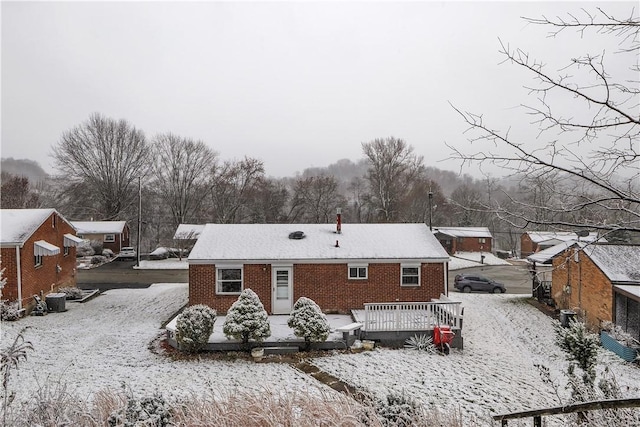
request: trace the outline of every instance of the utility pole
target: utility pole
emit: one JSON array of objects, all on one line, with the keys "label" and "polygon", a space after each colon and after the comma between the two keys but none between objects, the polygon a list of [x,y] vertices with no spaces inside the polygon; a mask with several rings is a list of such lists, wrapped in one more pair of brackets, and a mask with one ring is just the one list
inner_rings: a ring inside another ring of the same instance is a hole
[{"label": "utility pole", "polygon": [[429,215],[429,226],[431,232],[432,230],[432,204],[433,194],[430,188],[428,195]]},{"label": "utility pole", "polygon": [[141,217],[141,209],[142,205],[141,196],[141,178],[139,175],[138,182],[139,186],[138,191],[138,199],[139,197],[138,204],[138,220],[137,243],[137,259],[136,266],[138,267],[140,266],[140,262],[141,230],[141,226],[142,222]]}]

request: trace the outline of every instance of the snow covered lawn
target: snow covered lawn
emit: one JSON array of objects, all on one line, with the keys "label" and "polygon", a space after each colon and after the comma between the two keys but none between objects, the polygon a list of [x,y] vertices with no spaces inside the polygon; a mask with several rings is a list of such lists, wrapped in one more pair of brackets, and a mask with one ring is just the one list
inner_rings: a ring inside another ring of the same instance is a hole
[{"label": "snow covered lawn", "polygon": [[[124,382],[136,393],[144,395],[160,392],[167,397],[185,396],[191,393],[205,395],[213,391],[222,394],[234,390],[262,390],[266,388],[281,391],[308,390],[313,392],[326,387],[287,364],[259,363],[243,360],[227,361],[202,358],[186,361],[172,361],[169,357],[150,350],[150,343],[162,333],[160,326],[187,301],[187,284],[157,284],[145,289],[111,290],[86,303],[67,303],[68,311],[2,323],[2,347],[7,346],[22,327],[27,326],[26,339],[32,342],[35,350],[11,380],[20,384],[17,398],[24,398],[46,380],[66,382],[79,395],[89,398],[90,394],[104,388],[120,388]],[[423,403],[443,410],[460,408],[463,415],[481,417],[483,423],[493,414],[556,405],[554,391],[542,382],[534,365],[539,363],[549,367],[554,378],[562,380],[561,372],[566,365],[563,354],[553,342],[552,320],[516,295],[470,294],[452,294],[452,298],[464,302],[464,351],[453,350],[450,356],[435,355],[409,350],[377,349],[356,354],[329,353],[327,357],[314,358],[312,362],[329,373],[382,399],[391,391],[404,392]],[[639,367],[624,362],[612,353],[602,350],[599,358],[611,365],[627,397],[639,397],[640,371]]]}]

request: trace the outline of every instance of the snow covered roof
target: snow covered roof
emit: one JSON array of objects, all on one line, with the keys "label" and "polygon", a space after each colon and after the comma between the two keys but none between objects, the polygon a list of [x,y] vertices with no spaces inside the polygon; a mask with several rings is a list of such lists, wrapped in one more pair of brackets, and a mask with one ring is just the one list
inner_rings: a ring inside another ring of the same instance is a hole
[{"label": "snow covered roof", "polygon": [[615,283],[635,283],[640,284],[640,246],[634,245],[595,244],[585,247],[584,251],[611,281]]},{"label": "snow covered roof", "polygon": [[640,284],[638,285],[616,285],[615,284],[614,289],[623,291],[638,298],[640,301]]},{"label": "snow covered roof", "polygon": [[[598,233],[596,232],[590,232],[588,236],[582,237],[578,237],[577,233],[571,232],[547,231],[530,231],[525,234],[528,234],[532,242],[537,243],[541,243],[553,240],[557,240],[557,243],[573,240],[578,240],[582,241],[591,242],[598,240]],[[602,242],[607,242],[603,237],[599,239]]]},{"label": "snow covered roof", "polygon": [[172,239],[197,239],[203,231],[205,224],[179,224],[179,225]]},{"label": "snow covered roof", "polygon": [[24,244],[35,231],[56,211],[51,209],[0,209],[0,243],[5,246],[15,246]]},{"label": "snow covered roof", "polygon": [[72,225],[76,228],[78,234],[113,234],[122,233],[126,225],[126,221],[72,221]]},{"label": "snow covered roof", "polygon": [[535,253],[527,257],[528,261],[540,263],[544,263],[550,260],[568,248],[577,243],[577,241],[573,240],[568,240],[545,249]]},{"label": "snow covered roof", "polygon": [[[444,262],[449,260],[448,254],[425,224],[343,224],[341,234],[337,234],[335,225],[331,224],[207,224],[203,230],[188,258],[190,264],[216,261],[235,262],[250,261],[254,262],[295,261],[300,262],[322,260],[326,262],[333,260],[411,260],[423,262]],[[293,239],[288,236],[295,231],[302,231],[305,238]]]},{"label": "snow covered roof", "polygon": [[434,232],[439,232],[450,236],[457,237],[463,237],[492,238],[492,235],[487,227],[434,227]]}]

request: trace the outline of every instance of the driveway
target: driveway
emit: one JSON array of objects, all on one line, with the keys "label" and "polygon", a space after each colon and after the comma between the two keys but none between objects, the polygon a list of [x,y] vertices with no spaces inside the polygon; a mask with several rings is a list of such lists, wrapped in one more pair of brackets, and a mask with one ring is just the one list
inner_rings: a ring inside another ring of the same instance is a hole
[{"label": "driveway", "polygon": [[188,270],[182,269],[183,270],[143,269],[134,269],[136,261],[115,260],[97,267],[88,270],[82,269],[77,270],[77,286],[82,289],[99,289],[102,291],[110,289],[133,288],[146,288],[155,283],[188,283]]},{"label": "driveway", "polygon": [[478,274],[492,279],[505,285],[507,294],[527,294],[531,295],[532,289],[531,277],[529,273],[527,265],[484,265],[486,266],[474,267],[451,271],[449,273],[449,292],[460,292],[454,288],[454,279],[457,274]]}]

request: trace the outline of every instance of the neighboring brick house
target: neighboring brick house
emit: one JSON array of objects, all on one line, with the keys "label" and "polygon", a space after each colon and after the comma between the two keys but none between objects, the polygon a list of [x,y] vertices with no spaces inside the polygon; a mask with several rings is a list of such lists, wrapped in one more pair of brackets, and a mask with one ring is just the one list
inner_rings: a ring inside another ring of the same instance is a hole
[{"label": "neighboring brick house", "polygon": [[487,227],[434,227],[433,231],[436,237],[451,256],[457,252],[492,252],[492,235]]},{"label": "neighboring brick house", "polygon": [[579,241],[553,259],[552,296],[558,308],[575,310],[579,314],[583,316],[588,326],[594,329],[599,328],[602,321],[613,321],[640,339],[640,245],[595,244],[586,244]]},{"label": "neighboring brick house", "polygon": [[54,209],[1,209],[0,214],[0,227],[1,268],[5,268],[3,276],[7,281],[2,291],[2,298],[18,302],[21,308],[33,305],[33,295],[42,293],[46,294],[64,286],[75,286],[76,245],[83,241],[75,235],[75,229],[67,220]]},{"label": "neighboring brick house", "polygon": [[73,226],[77,229],[78,236],[84,239],[101,242],[104,249],[109,249],[116,254],[120,252],[121,248],[130,246],[130,229],[126,221],[72,221]]},{"label": "neighboring brick house", "polygon": [[590,232],[587,236],[579,237],[576,233],[572,232],[546,231],[529,231],[521,234],[521,258],[526,258],[530,255],[535,253],[541,250],[549,248],[563,242],[572,241],[593,242],[597,240],[606,243],[605,238],[599,238],[597,232]]},{"label": "neighboring brick house", "polygon": [[225,313],[243,289],[250,288],[257,293],[268,312],[272,314],[288,314],[298,297],[304,296],[316,301],[325,312],[349,313],[351,309],[362,309],[365,302],[429,301],[447,293],[448,255],[425,224],[348,224],[338,227],[327,224],[206,224],[189,257],[189,304],[208,304],[221,314]]}]

